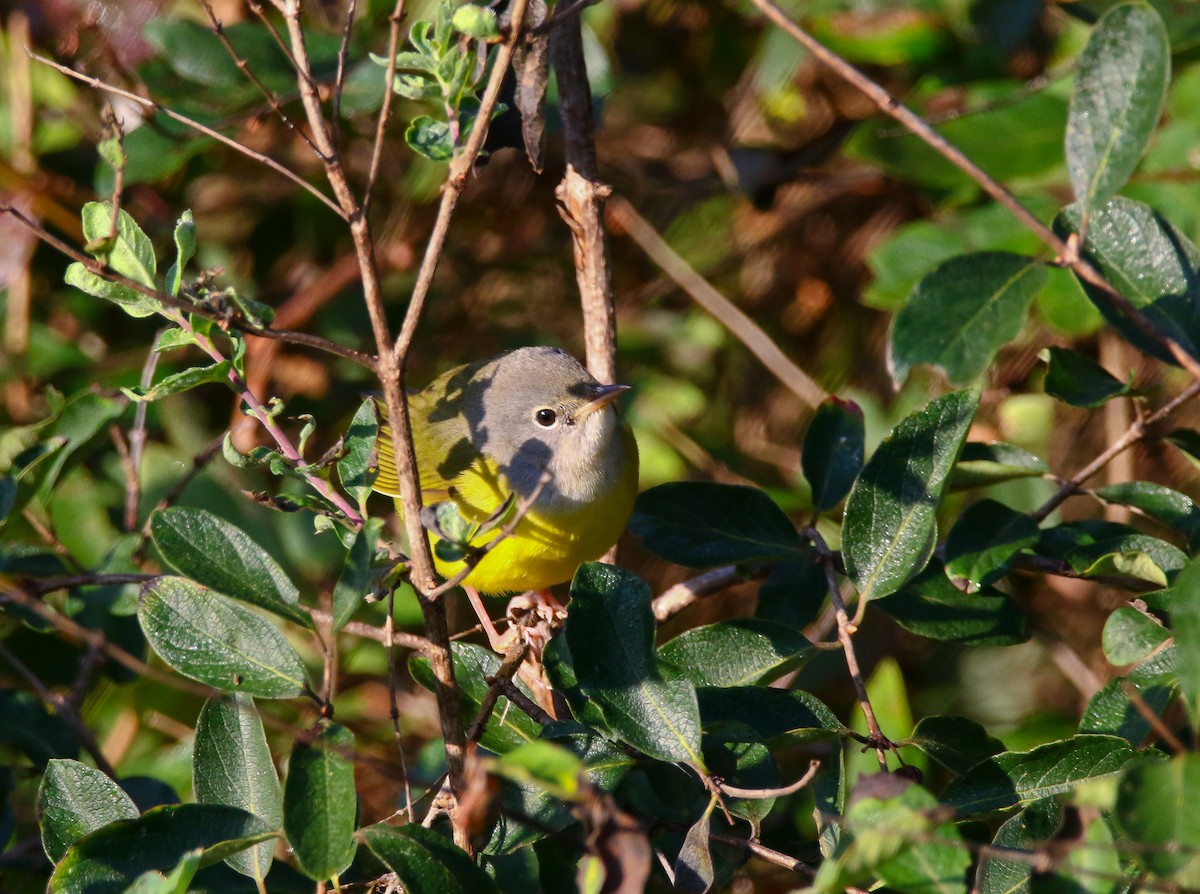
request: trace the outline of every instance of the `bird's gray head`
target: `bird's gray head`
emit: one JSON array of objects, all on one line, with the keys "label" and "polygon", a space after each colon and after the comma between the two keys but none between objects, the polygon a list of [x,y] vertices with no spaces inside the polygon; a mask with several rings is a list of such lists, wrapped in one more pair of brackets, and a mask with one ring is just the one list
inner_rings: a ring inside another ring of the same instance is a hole
[{"label": "bird's gray head", "polygon": [[526,347],[504,354],[479,372],[489,380],[482,396],[486,452],[496,460],[518,494],[527,497],[538,485],[544,471],[550,472],[538,503],[576,503],[592,501],[612,480],[624,454],[620,433],[621,422],[612,403],[628,386],[600,384],[571,354],[551,347]]}]

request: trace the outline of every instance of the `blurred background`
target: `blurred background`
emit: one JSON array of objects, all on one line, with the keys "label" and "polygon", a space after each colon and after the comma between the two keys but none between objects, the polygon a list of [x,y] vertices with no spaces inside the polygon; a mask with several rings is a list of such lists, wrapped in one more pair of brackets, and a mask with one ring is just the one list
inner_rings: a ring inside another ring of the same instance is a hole
[{"label": "blurred background", "polygon": [[[896,421],[948,387],[927,369],[894,388],[886,358],[888,324],[916,281],[941,260],[963,251],[995,248],[1043,254],[1035,239],[917,140],[904,134],[743,2],[604,0],[583,12],[601,175],[696,270],[746,313],[827,392],[857,401],[865,413],[869,450]],[[165,118],[71,80],[23,52],[41,54],[212,125],[321,184],[321,163],[216,42],[202,7],[188,0],[6,0],[0,65],[0,201],[19,208],[77,247],[81,204],[110,194],[113,177],[94,149],[111,116],[122,122],[127,152],[123,204],[165,253],[178,214],[192,208],[198,228],[198,264],[277,312],[276,324],[372,350],[353,251],[345,226],[310,196],[256,162]],[[1047,220],[1071,198],[1062,147],[1073,61],[1106,2],[1053,3],[1034,0],[792,0],[781,5],[825,43],[873,75]],[[804,522],[809,502],[799,470],[800,444],[812,410],[671,281],[613,219],[610,228],[622,379],[635,386],[625,405],[641,446],[643,487],[683,477],[754,483]],[[512,124],[496,121],[492,152],[461,200],[409,365],[415,386],[456,364],[526,344],[550,343],[583,353],[569,232],[557,213],[553,191],[564,171],[552,87],[545,171],[536,175],[521,150],[503,146]],[[1024,646],[942,647],[869,612],[858,644],[865,671],[887,695],[884,732],[904,736],[905,718],[933,712],[972,715],[1016,749],[1074,729],[1080,707],[1106,677],[1097,634],[1118,595],[1093,584],[1030,576],[1018,596],[1029,611],[1036,636]],[[48,388],[67,394],[137,384],[156,328],[62,284],[67,259],[0,214],[0,286],[3,302],[2,414],[15,426],[46,415]],[[1006,439],[1046,458],[1054,472],[1072,473],[1129,425],[1127,401],[1093,413],[1054,403],[1041,389],[1041,348],[1068,343],[1123,379],[1131,369],[1153,403],[1178,391],[1182,381],[1100,328],[1100,317],[1067,273],[1052,269],[1027,328],[990,369],[973,440]],[[1191,4],[1162,3],[1176,54],[1167,121],[1125,194],[1154,205],[1191,239],[1200,241],[1200,69],[1195,64],[1200,14]],[[401,137],[419,105],[397,101],[372,211],[393,329],[403,313],[434,217],[445,166],[414,155]],[[326,598],[340,568],[340,550],[302,517],[271,514],[241,493],[277,487],[275,479],[234,469],[217,456],[183,496],[245,527],[285,565],[311,603]],[[88,710],[122,773],[150,772],[182,789],[189,783],[187,738],[199,703],[142,679],[136,702],[100,688]],[[356,364],[274,341],[252,339],[247,364],[252,388],[320,421],[313,457],[335,441],[373,380]],[[227,389],[209,387],[150,407],[143,514],[179,480],[196,454],[241,418]],[[50,510],[59,539],[87,561],[119,532],[124,484],[118,457],[106,442],[63,483]],[[367,52],[385,53],[390,0],[360,1],[339,125],[344,158],[356,184],[365,178],[384,78]],[[389,739],[383,655],[366,643],[347,651],[338,714],[368,741]],[[299,127],[300,109],[287,63],[243,0],[213,0],[232,41]],[[1189,461],[1150,444],[1121,457],[1109,470],[1115,480],[1146,478],[1200,496]],[[343,5],[310,1],[311,51],[319,79],[333,80]],[[848,718],[854,698],[839,655],[829,654],[806,666],[799,682]],[[401,695],[403,723],[417,750],[437,735],[433,696],[410,684]],[[756,587],[749,584],[673,619],[664,636],[710,618],[752,613]],[[685,574],[650,559],[630,540],[620,558],[660,590]],[[1018,510],[1038,505],[1052,485],[1033,479]],[[262,433],[242,425],[236,443],[247,450]],[[431,3],[406,6],[409,21],[432,15]],[[165,355],[159,373],[183,367],[185,355]],[[18,518],[3,533],[15,541],[28,536]],[[415,604],[407,600],[401,621],[419,627]],[[37,660],[52,681],[57,655]],[[383,806],[395,790],[391,781],[376,792]]]}]

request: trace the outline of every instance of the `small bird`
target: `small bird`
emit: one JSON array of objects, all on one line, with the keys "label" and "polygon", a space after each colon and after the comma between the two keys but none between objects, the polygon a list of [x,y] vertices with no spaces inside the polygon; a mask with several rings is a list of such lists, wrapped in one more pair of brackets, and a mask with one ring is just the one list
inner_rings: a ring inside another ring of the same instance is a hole
[{"label": "small bird", "polygon": [[[488,552],[463,580],[468,589],[495,596],[543,589],[570,579],[580,563],[598,558],[616,542],[632,511],[638,483],[638,452],[633,434],[613,403],[629,386],[599,383],[574,357],[558,348],[524,347],[500,356],[455,368],[408,398],[423,504],[453,501],[463,519],[482,526],[499,512],[506,518],[525,508],[512,533]],[[383,427],[378,441],[379,473],[373,489],[397,497],[399,489],[390,436]],[[437,571],[448,579],[465,567],[466,558],[447,560],[434,552]],[[505,523],[493,524],[470,542],[480,548],[502,533]]]}]

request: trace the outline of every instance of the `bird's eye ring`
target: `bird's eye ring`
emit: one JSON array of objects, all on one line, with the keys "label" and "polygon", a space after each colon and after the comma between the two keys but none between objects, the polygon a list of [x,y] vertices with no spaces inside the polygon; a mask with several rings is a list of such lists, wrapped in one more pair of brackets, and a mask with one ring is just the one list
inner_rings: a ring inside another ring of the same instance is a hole
[{"label": "bird's eye ring", "polygon": [[540,426],[546,428],[550,428],[554,426],[557,421],[557,415],[553,409],[548,407],[544,407],[536,410],[534,414],[534,420]]}]

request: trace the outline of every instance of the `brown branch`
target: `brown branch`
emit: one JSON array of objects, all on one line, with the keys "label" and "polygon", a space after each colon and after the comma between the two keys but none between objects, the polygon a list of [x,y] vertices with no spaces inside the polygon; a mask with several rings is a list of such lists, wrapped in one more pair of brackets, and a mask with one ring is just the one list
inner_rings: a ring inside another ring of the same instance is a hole
[{"label": "brown branch", "polygon": [[820,760],[811,760],[807,771],[797,780],[789,785],[775,788],[749,789],[730,785],[721,780],[716,783],[722,794],[735,798],[759,800],[782,797],[792,794],[804,788],[812,781],[820,767]]},{"label": "brown branch", "polygon": [[690,266],[627,201],[617,196],[610,204],[609,212],[615,221],[664,272],[698,304],[720,322],[752,352],[776,378],[809,406],[815,408],[825,399],[826,393],[815,381],[780,350],[766,333],[744,312],[718,291]]},{"label": "brown branch", "polygon": [[346,218],[342,208],[324,193],[282,164],[193,119],[178,113],[159,103],[77,71],[38,54],[26,47],[25,51],[36,61],[48,66],[70,78],[92,87],[124,98],[145,108],[151,109],[185,125],[223,144],[279,173],[317,198],[340,217]]},{"label": "brown branch", "polygon": [[661,624],[699,599],[719,593],[733,586],[764,576],[768,569],[766,565],[751,572],[733,565],[715,568],[670,587],[653,600],[652,607],[655,618]]},{"label": "brown branch", "polygon": [[832,70],[862,93],[878,108],[920,139],[971,179],[1015,217],[1056,255],[1057,262],[1069,267],[1080,279],[1103,292],[1142,334],[1167,351],[1195,378],[1200,379],[1200,361],[1188,354],[1179,343],[1157,330],[1129,300],[1080,255],[1078,247],[1073,241],[1061,239],[1034,215],[1007,189],[983,170],[919,116],[909,109],[877,83],[807,33],[771,0],[751,0],[768,19],[802,45],[821,63]]},{"label": "brown branch", "polygon": [[512,682],[513,676],[517,673],[530,649],[530,645],[519,638],[509,649],[496,673],[488,679],[489,687],[482,700],[478,711],[467,733],[467,742],[477,742],[483,731],[487,721],[491,715],[499,697],[504,691],[506,683]]}]

